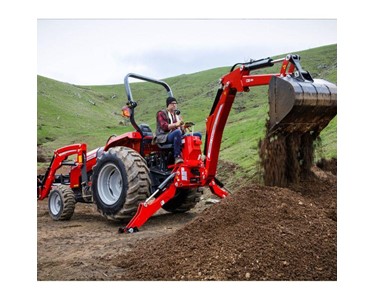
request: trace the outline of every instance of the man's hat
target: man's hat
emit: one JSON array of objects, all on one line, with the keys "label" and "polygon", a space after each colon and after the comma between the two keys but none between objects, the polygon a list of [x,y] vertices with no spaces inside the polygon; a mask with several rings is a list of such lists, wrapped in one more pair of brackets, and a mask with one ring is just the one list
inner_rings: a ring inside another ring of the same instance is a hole
[{"label": "man's hat", "polygon": [[176,99],[173,97],[168,97],[166,100],[166,104],[168,108],[168,105],[172,103],[172,102],[176,102],[177,103]]}]

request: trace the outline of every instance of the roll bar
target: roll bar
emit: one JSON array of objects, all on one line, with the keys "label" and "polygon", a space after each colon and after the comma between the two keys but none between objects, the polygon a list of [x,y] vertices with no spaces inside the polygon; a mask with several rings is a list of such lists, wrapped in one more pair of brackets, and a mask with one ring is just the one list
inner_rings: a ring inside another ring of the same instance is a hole
[{"label": "roll bar", "polygon": [[158,84],[162,86],[166,89],[168,96],[173,96],[172,90],[171,89],[168,84],[163,81],[162,81],[134,73],[129,73],[124,77],[125,92],[127,96],[128,101],[127,105],[130,109],[130,120],[133,127],[141,134],[142,138],[144,137],[142,130],[139,127],[134,118],[134,110],[137,105],[137,104],[134,100],[132,94],[129,81],[129,78],[133,78],[141,80],[152,83]]},{"label": "roll bar", "polygon": [[168,96],[173,96],[172,90],[171,89],[168,84],[162,81],[148,77],[141,75],[139,75],[134,73],[130,73],[126,75],[124,79],[125,89],[128,100],[130,103],[134,103],[135,102],[133,99],[129,82],[129,78],[133,78],[161,85],[165,88],[168,94]]}]

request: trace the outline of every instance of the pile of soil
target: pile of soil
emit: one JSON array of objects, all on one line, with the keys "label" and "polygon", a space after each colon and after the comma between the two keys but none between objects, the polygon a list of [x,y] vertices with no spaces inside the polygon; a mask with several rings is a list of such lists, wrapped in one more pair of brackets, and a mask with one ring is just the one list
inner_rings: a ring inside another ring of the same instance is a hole
[{"label": "pile of soil", "polygon": [[204,211],[186,226],[167,236],[149,241],[140,241],[133,251],[110,258],[101,258],[103,263],[108,262],[123,269],[119,280],[337,280],[336,215],[336,177],[329,172],[315,168],[308,178],[301,179],[300,183],[288,188],[250,185],[245,189],[228,197],[218,204]]}]

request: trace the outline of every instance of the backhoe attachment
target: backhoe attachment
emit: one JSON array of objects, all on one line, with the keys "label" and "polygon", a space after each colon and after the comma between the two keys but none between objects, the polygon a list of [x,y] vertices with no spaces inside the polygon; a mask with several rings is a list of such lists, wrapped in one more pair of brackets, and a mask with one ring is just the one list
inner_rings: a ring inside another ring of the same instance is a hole
[{"label": "backhoe attachment", "polygon": [[288,55],[283,63],[283,67],[286,66],[285,62],[288,61],[291,67],[289,71],[285,73],[281,71],[279,76],[272,77],[269,83],[269,133],[280,132],[301,134],[302,133],[313,132],[316,137],[337,114],[337,90],[336,85],[327,81],[320,79],[313,79],[310,74],[300,66],[300,55]]},{"label": "backhoe attachment", "polygon": [[[267,58],[256,60],[243,64],[236,64],[232,67],[231,72],[221,77],[221,84],[206,122],[206,135],[204,152],[209,183],[216,175],[220,146],[226,122],[238,92],[249,92],[252,87],[269,85],[269,118],[267,126],[267,139],[278,135],[285,137],[293,135],[301,136],[307,133],[312,139],[318,136],[321,130],[337,115],[337,89],[335,84],[319,79],[313,79],[310,74],[301,67],[299,55],[291,54],[284,58],[276,59]],[[281,67],[278,73],[251,74],[252,71],[272,67],[277,63],[281,63]]]},{"label": "backhoe attachment", "polygon": [[324,80],[318,79],[313,81],[296,78],[289,75],[285,77],[272,77],[269,84],[269,133],[279,132],[294,133],[304,133],[313,131],[316,135],[336,116],[337,110],[337,89],[335,85]]}]

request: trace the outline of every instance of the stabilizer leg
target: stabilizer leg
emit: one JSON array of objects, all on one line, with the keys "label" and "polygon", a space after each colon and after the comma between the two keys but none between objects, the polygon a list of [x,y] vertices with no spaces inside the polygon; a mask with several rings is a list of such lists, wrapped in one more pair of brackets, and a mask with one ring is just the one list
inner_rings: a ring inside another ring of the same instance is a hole
[{"label": "stabilizer leg", "polygon": [[221,198],[225,198],[229,193],[230,192],[223,188],[224,186],[218,179],[214,178],[214,180],[213,178],[209,184],[209,187],[212,193],[216,195]]},{"label": "stabilizer leg", "polygon": [[135,215],[125,227],[119,228],[119,233],[132,233],[137,232],[142,225],[156,212],[166,203],[170,200],[175,196],[176,188],[174,184],[172,183],[156,198],[151,197],[144,202],[139,205],[137,212]]}]

